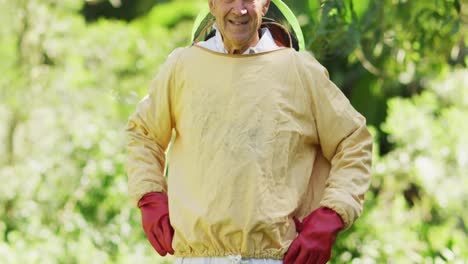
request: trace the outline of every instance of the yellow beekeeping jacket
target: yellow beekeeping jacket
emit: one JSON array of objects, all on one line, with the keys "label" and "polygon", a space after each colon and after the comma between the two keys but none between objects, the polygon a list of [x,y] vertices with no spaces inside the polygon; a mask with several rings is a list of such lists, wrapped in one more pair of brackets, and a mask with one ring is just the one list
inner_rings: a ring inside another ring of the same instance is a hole
[{"label": "yellow beekeeping jacket", "polygon": [[[363,196],[369,185],[372,139],[367,129],[365,120],[350,104],[344,95],[329,79],[325,68],[306,52],[298,52],[290,48],[251,55],[231,55],[216,53],[197,46],[174,50],[152,83],[149,94],[142,100],[129,120],[127,129],[129,134],[128,163],[129,191],[136,202],[147,192],[168,192],[170,218],[175,231],[173,243],[176,256],[183,257],[240,255],[244,257],[282,259],[296,234],[292,216],[304,217],[320,205],[336,210],[348,228],[362,211]],[[165,151],[170,141],[172,128],[177,132],[173,146],[167,183],[163,174],[165,163]]]}]

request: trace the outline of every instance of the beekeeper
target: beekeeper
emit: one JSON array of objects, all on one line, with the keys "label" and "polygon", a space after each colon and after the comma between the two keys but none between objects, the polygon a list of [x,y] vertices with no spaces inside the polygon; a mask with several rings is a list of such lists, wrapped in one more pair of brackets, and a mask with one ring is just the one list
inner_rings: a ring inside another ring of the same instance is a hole
[{"label": "beekeeper", "polygon": [[[173,51],[161,68],[153,81],[148,94],[138,105],[128,124],[128,163],[129,191],[141,211],[143,228],[151,244],[160,255],[175,254],[177,263],[287,263],[308,264],[325,263],[330,259],[332,247],[339,231],[348,228],[361,215],[364,195],[368,188],[370,179],[372,137],[366,127],[365,118],[354,109],[344,95],[330,80],[326,69],[304,50],[302,35],[295,19],[281,0],[208,0],[209,12],[198,20],[193,36],[193,45]],[[174,130],[175,138],[172,142],[169,167],[165,178],[166,152]]]}]

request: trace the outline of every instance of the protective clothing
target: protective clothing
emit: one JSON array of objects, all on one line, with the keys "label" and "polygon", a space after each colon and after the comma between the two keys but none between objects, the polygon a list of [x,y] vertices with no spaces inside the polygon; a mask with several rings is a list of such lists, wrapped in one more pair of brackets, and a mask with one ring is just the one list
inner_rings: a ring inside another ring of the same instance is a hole
[{"label": "protective clothing", "polygon": [[284,259],[284,264],[301,264],[305,263],[318,264],[326,264],[331,256],[331,250],[339,231],[343,228],[343,224],[339,216],[332,210],[328,208],[322,207],[316,210],[306,217],[303,222],[297,226],[299,233],[298,237],[292,243]]},{"label": "protective clothing", "polygon": [[[150,93],[139,104],[135,113],[130,117],[127,129],[129,133],[128,161],[129,190],[136,202],[147,192],[168,192],[171,223],[175,231],[173,246],[177,257],[199,257],[241,255],[246,258],[263,258],[282,259],[296,235],[293,217],[303,218],[320,206],[331,208],[339,214],[347,229],[360,214],[364,195],[369,186],[372,138],[366,127],[365,120],[353,107],[337,87],[329,80],[326,70],[310,54],[289,48],[251,55],[235,55],[219,54],[197,46],[175,50],[161,68],[150,89]],[[165,151],[171,138],[173,128],[176,134],[172,149],[168,181],[164,177]]]},{"label": "protective clothing", "polygon": [[181,258],[177,258],[174,260],[174,264],[283,264],[283,260],[267,259],[261,259],[243,258],[239,256],[230,256],[226,257],[201,257],[187,258],[185,257]]},{"label": "protective clothing", "polygon": [[152,192],[145,195],[138,203],[138,207],[140,208],[142,216],[142,225],[148,239],[153,247],[161,256],[165,256],[167,253],[171,254],[175,253],[172,247],[172,242],[174,231],[170,223],[168,207],[168,199],[166,194]]}]

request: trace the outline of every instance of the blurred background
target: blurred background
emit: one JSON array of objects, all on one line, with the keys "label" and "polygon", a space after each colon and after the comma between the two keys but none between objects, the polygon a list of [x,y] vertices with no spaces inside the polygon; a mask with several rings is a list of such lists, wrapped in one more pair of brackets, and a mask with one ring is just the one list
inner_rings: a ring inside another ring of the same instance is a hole
[{"label": "blurred background", "polygon": [[[166,57],[175,47],[189,45],[191,28],[200,7],[207,5],[207,1],[119,0],[0,0],[0,181],[0,263],[172,263],[172,258],[159,258],[147,241],[140,225],[140,214],[127,195],[125,168],[125,123],[136,104],[146,94],[149,83]],[[339,236],[331,263],[468,263],[468,69],[468,4],[466,0],[285,0],[296,14],[304,32],[307,47],[328,69],[332,78],[359,111],[365,115],[375,136],[374,174],[370,190],[367,194],[364,214],[353,227]]]}]

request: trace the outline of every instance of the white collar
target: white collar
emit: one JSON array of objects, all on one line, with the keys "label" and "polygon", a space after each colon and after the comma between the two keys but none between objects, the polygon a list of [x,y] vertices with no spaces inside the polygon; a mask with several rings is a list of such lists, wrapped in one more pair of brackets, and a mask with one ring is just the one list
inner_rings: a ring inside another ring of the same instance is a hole
[{"label": "white collar", "polygon": [[[276,50],[281,48],[275,42],[271,33],[268,28],[261,28],[261,37],[257,44],[253,47],[248,48],[243,54],[244,55],[264,52]],[[216,31],[215,36],[205,41],[198,42],[197,45],[198,45],[216,52],[223,53],[227,54],[228,53],[224,46],[224,42],[223,41],[222,36],[216,24],[214,24],[213,27]]]}]

